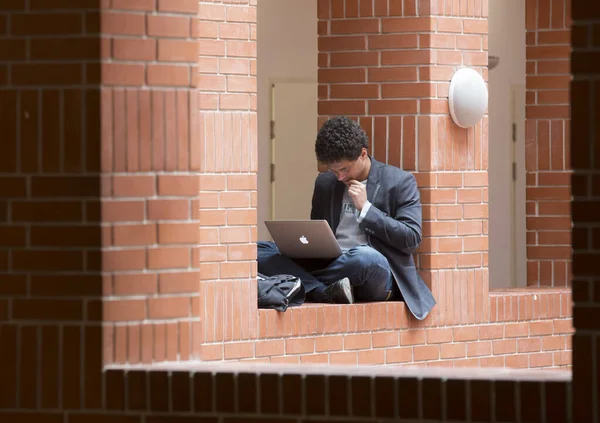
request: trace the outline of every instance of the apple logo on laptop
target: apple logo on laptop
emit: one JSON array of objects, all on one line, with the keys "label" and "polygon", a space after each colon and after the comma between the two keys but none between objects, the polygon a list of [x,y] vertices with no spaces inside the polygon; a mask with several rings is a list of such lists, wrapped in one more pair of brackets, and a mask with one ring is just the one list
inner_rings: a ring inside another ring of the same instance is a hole
[{"label": "apple logo on laptop", "polygon": [[303,234],[299,239],[302,244],[308,244],[309,242],[305,236]]}]

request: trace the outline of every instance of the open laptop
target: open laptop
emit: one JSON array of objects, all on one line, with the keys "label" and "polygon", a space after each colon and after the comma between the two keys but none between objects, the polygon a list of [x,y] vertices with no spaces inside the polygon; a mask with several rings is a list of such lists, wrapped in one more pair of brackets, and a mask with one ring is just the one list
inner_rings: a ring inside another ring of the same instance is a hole
[{"label": "open laptop", "polygon": [[299,259],[312,258],[334,259],[340,256],[342,252],[337,240],[326,220],[272,220],[264,222],[281,254],[290,258],[295,258]]}]

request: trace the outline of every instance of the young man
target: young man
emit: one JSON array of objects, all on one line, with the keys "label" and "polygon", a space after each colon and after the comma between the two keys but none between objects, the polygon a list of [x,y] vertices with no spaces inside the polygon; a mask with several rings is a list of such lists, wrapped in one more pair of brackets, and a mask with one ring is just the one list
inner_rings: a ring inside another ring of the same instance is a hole
[{"label": "young man", "polygon": [[325,219],[333,230],[344,254],[334,260],[326,262],[317,260],[305,261],[293,260],[281,255],[273,242],[258,242],[258,271],[266,275],[291,274],[301,279],[307,294],[307,301],[334,303],[372,302],[403,299],[415,317],[420,320],[425,318],[436,303],[432,294],[419,275],[414,263],[412,254],[421,242],[421,224],[422,214],[419,193],[414,176],[395,167],[380,163],[367,154],[368,140],[366,133],[356,122],[346,117],[336,117],[327,121],[319,131],[315,147],[317,161],[328,164],[329,172],[322,172],[316,179],[312,202],[311,219]]}]

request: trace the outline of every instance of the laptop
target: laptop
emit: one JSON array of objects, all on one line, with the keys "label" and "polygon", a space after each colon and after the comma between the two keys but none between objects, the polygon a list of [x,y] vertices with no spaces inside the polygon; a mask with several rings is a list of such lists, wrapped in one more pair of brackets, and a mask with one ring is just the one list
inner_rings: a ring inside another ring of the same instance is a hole
[{"label": "laptop", "polygon": [[264,222],[281,254],[290,258],[301,259],[317,258],[330,259],[334,259],[340,256],[342,252],[341,248],[326,220],[272,220]]}]

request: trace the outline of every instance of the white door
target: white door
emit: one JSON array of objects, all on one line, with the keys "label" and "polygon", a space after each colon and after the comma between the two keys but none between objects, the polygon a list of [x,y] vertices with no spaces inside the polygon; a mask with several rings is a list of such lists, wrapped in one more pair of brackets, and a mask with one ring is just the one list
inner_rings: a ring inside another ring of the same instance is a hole
[{"label": "white door", "polygon": [[314,151],[317,123],[317,82],[277,82],[273,84],[272,107],[273,118],[272,145],[273,162],[272,175],[272,219],[309,219],[310,215],[313,187],[317,173],[317,163]]},{"label": "white door", "polygon": [[513,147],[513,160],[515,168],[512,189],[513,212],[512,229],[512,244],[513,274],[512,276],[513,286],[524,287],[527,285],[527,271],[526,267],[527,263],[526,240],[526,171],[525,154],[526,85],[512,85],[513,121],[515,125]]},{"label": "white door", "polygon": [[489,71],[489,170],[489,268],[490,288],[505,288],[517,286],[526,286],[525,225],[525,79],[526,69],[525,10],[522,0],[489,1],[489,54],[500,57],[499,65]]}]

